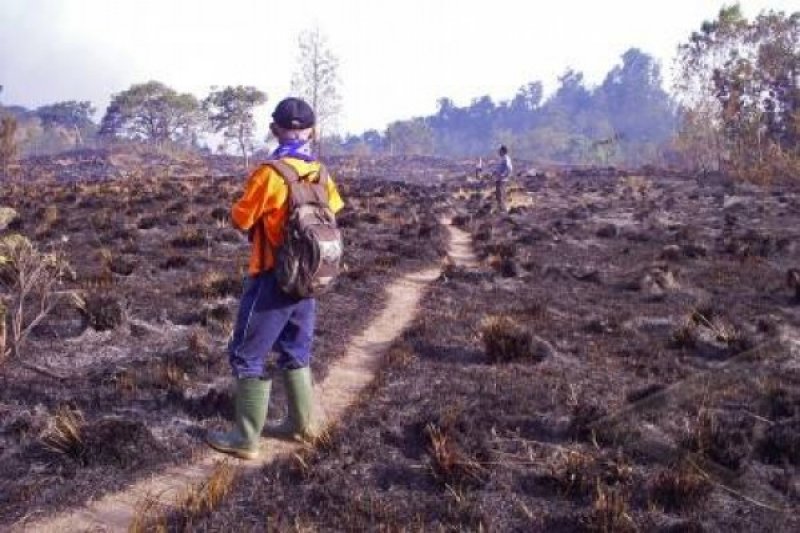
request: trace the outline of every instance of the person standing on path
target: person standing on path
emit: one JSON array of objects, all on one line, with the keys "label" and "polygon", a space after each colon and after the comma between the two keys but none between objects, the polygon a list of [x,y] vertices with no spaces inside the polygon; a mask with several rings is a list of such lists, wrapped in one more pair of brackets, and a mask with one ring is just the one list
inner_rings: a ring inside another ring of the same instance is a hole
[{"label": "person standing on path", "polygon": [[289,212],[290,190],[287,173],[293,174],[292,178],[324,186],[330,211],[336,214],[344,205],[334,182],[312,152],[311,145],[316,119],[314,111],[305,101],[297,98],[287,98],[279,103],[274,110],[270,128],[280,144],[267,162],[250,174],[243,196],[231,207],[232,222],[238,229],[249,232],[252,245],[248,276],[241,299],[233,335],[228,347],[230,364],[236,381],[234,428],[227,432],[209,432],[205,440],[213,449],[245,459],[254,459],[258,456],[260,437],[265,424],[272,379],[266,375],[266,360],[271,351],[278,352],[277,365],[286,383],[288,400],[288,413],[285,422],[271,431],[274,436],[304,438],[311,436],[311,414],[313,390],[310,365],[315,324],[316,302],[314,298],[295,298],[281,291],[274,271],[276,252],[282,245]]},{"label": "person standing on path", "polygon": [[495,180],[495,193],[498,209],[501,212],[505,213],[507,209],[506,202],[506,184],[513,171],[513,167],[510,156],[508,154],[508,150],[505,145],[501,145],[498,150],[498,154],[500,159],[493,173]]}]

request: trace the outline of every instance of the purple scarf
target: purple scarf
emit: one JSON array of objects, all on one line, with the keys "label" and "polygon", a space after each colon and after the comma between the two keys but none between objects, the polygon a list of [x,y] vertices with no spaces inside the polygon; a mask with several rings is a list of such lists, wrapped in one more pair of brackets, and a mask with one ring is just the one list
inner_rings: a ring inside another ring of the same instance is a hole
[{"label": "purple scarf", "polygon": [[312,146],[310,141],[292,140],[281,142],[271,155],[270,159],[274,160],[286,157],[296,158],[308,162],[312,162],[316,161],[316,158],[312,151]]}]

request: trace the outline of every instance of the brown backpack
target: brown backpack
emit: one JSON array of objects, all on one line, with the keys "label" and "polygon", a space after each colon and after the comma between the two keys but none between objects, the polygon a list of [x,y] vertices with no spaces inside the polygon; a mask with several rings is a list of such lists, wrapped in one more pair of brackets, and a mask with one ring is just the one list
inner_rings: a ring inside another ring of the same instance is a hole
[{"label": "brown backpack", "polygon": [[343,239],[328,201],[327,183],[330,178],[327,169],[321,165],[319,169],[319,178],[316,183],[303,179],[291,165],[279,160],[265,162],[285,180],[289,190],[287,218],[284,227],[284,242],[276,251],[274,271],[280,288],[285,293],[298,299],[316,296],[330,289],[339,273],[343,251]]}]

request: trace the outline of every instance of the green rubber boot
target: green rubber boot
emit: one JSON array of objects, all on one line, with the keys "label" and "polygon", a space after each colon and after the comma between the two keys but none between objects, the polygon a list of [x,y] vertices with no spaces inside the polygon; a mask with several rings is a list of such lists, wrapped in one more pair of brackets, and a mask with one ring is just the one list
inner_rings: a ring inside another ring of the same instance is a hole
[{"label": "green rubber boot", "polygon": [[299,440],[312,440],[317,434],[312,426],[313,396],[313,387],[310,366],[299,369],[284,371],[283,375],[286,386],[288,403],[287,416],[280,425],[267,427],[267,434],[274,437]]},{"label": "green rubber boot", "polygon": [[206,438],[207,443],[216,450],[243,459],[251,460],[258,457],[260,437],[265,423],[271,385],[271,381],[255,378],[237,379],[235,395],[235,428],[228,432],[209,432]]}]

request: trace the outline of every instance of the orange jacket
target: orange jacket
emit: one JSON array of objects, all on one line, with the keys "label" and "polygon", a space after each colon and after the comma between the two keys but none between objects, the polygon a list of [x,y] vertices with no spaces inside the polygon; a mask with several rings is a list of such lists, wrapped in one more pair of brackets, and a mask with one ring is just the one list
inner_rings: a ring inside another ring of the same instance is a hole
[{"label": "orange jacket", "polygon": [[[253,276],[273,268],[274,264],[274,250],[283,243],[283,229],[287,218],[289,189],[283,178],[269,165],[262,165],[251,174],[247,182],[244,194],[232,207],[231,216],[233,224],[238,228],[245,231],[253,230],[252,247],[248,273]],[[308,162],[293,158],[285,158],[281,160],[292,166],[303,179],[318,181],[320,162]],[[329,207],[335,213],[341,210],[345,205],[332,178],[328,179],[327,186]],[[255,224],[263,224],[260,229]]]}]

